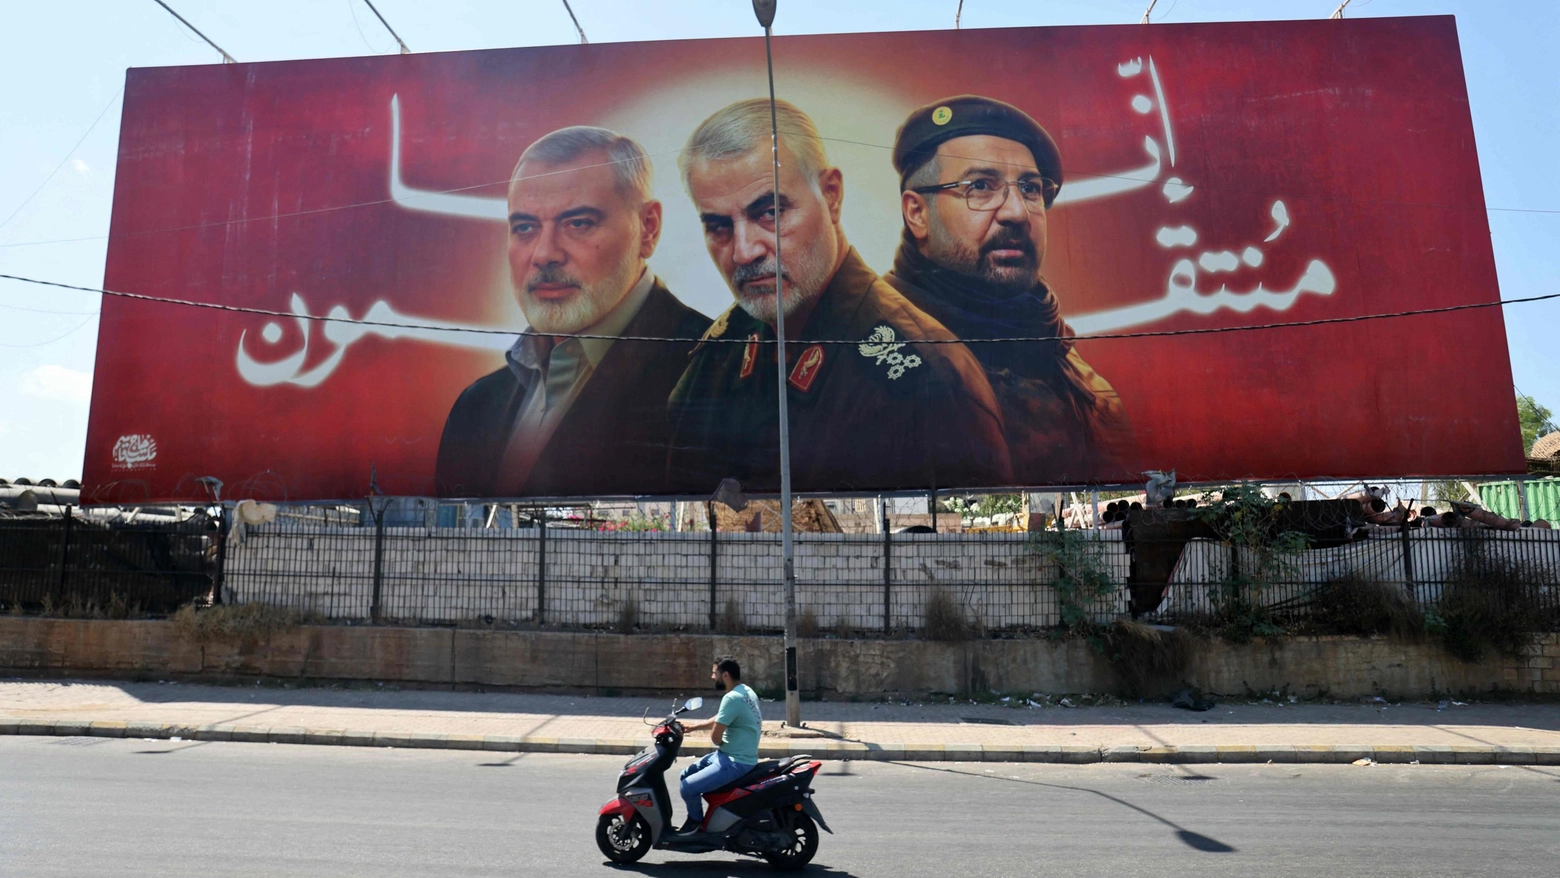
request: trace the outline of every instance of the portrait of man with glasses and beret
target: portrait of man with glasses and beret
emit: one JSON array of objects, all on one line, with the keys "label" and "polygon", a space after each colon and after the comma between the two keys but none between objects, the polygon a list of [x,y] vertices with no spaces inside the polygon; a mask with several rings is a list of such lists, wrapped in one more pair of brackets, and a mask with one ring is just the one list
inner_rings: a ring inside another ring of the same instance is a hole
[{"label": "portrait of man with glasses and beret", "polygon": [[[903,234],[891,271],[883,279],[962,340],[983,366],[1002,411],[1014,478],[1020,484],[1083,482],[1125,471],[1133,440],[1118,394],[1075,350],[1055,292],[1044,281],[1041,268],[1047,245],[1047,214],[1063,182],[1061,158],[1053,138],[1031,117],[1012,105],[986,97],[965,95],[937,100],[913,111],[898,131],[891,159],[900,175]],[[1040,338],[1047,341],[1010,342],[983,339]]]}]

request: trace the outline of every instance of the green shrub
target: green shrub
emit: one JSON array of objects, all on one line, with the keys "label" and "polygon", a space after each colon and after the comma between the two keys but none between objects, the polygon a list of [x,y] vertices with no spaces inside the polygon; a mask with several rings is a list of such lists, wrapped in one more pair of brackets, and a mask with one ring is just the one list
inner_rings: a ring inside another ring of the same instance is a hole
[{"label": "green shrub", "polygon": [[1046,531],[1032,533],[1028,550],[1039,554],[1056,567],[1057,573],[1054,585],[1058,606],[1059,627],[1066,633],[1086,633],[1092,630],[1094,609],[1100,600],[1111,595],[1117,588],[1100,557],[1099,544],[1090,540],[1077,530]]},{"label": "green shrub", "polygon": [[1439,635],[1450,653],[1466,662],[1479,662],[1491,653],[1514,657],[1522,656],[1534,642],[1539,633],[1551,629],[1558,622],[1556,609],[1544,599],[1557,588],[1553,574],[1503,559],[1488,558],[1483,539],[1471,538],[1463,544],[1460,556],[1447,581],[1427,627]]}]

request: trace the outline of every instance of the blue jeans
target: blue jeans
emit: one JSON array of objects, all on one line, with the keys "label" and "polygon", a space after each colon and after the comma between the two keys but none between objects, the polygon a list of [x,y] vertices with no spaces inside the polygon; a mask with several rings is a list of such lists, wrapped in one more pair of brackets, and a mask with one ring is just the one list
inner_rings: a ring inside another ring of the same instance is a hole
[{"label": "blue jeans", "polygon": [[701,797],[704,792],[721,787],[741,777],[754,767],[737,762],[723,752],[715,751],[695,761],[680,773],[680,790],[690,821],[703,822],[703,805]]}]

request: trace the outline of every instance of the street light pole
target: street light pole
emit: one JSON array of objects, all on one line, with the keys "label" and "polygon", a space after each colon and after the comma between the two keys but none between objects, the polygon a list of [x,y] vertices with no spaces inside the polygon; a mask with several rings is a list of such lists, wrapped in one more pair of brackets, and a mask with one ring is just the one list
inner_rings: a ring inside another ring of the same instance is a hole
[{"label": "street light pole", "polygon": [[781,213],[779,179],[780,170],[777,116],[771,44],[771,29],[778,0],[752,0],[755,14],[764,30],[772,126],[773,202],[775,213],[775,248],[776,346],[781,492],[781,519],[783,578],[785,602],[784,663],[786,701],[786,726],[797,729],[801,723],[797,662],[796,602],[792,526],[792,505],[788,408],[786,339],[781,256]]}]

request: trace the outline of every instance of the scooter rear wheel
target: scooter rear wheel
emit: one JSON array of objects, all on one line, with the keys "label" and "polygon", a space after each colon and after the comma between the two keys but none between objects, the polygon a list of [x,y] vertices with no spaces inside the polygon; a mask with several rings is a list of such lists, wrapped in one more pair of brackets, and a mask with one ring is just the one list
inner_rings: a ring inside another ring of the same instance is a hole
[{"label": "scooter rear wheel", "polygon": [[650,850],[652,842],[650,827],[641,815],[635,814],[626,819],[620,813],[601,816],[596,831],[596,840],[599,848],[606,857],[615,863],[625,864],[637,862]]},{"label": "scooter rear wheel", "polygon": [[763,857],[774,867],[784,870],[798,870],[810,862],[816,853],[820,838],[816,824],[805,812],[782,810],[775,813],[791,842],[781,851],[764,853]]}]

